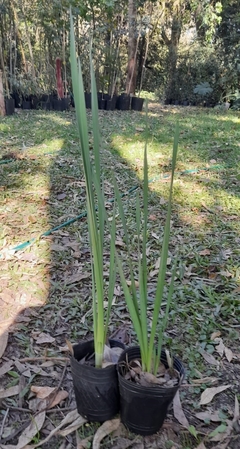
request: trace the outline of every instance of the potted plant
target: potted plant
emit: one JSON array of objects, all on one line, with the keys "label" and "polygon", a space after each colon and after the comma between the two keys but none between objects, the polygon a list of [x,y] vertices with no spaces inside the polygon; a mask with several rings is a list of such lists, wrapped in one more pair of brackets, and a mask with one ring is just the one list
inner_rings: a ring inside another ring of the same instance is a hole
[{"label": "potted plant", "polygon": [[[78,410],[81,415],[92,421],[104,421],[113,417],[119,410],[119,395],[116,365],[117,360],[105,367],[104,360],[106,350],[116,357],[116,353],[106,346],[109,316],[113,298],[116,274],[115,251],[115,239],[110,239],[106,241],[104,235],[106,218],[103,208],[98,206],[103,194],[101,183],[102,177],[100,159],[100,148],[97,93],[91,57],[90,59],[91,75],[91,95],[93,130],[93,152],[90,153],[88,135],[88,127],[82,73],[80,61],[76,59],[75,41],[72,14],[71,19],[70,64],[71,62],[72,83],[77,123],[79,134],[86,188],[87,216],[90,245],[91,250],[93,329],[94,339],[89,342],[81,342],[73,346],[73,351],[71,359],[71,364],[74,387]],[[110,251],[109,274],[109,282],[105,289],[104,280],[104,252],[107,244]],[[111,225],[111,235],[115,235],[115,218]],[[110,341],[109,346],[123,346],[118,342]],[[105,301],[107,301],[107,309],[105,310]]]},{"label": "potted plant", "polygon": [[[171,208],[173,192],[173,180],[177,153],[179,132],[177,127],[174,139],[172,162],[172,170],[167,213],[155,295],[150,305],[154,304],[151,326],[148,321],[148,316],[147,263],[148,203],[148,180],[147,145],[145,145],[144,158],[143,203],[143,212],[138,197],[136,203],[136,232],[138,243],[138,276],[139,292],[137,292],[135,282],[136,268],[131,261],[131,252],[126,221],[122,201],[115,182],[115,193],[125,237],[127,256],[123,261],[117,254],[116,256],[122,287],[132,323],[138,339],[139,346],[127,348],[120,357],[118,364],[118,374],[120,394],[120,412],[122,422],[133,432],[143,435],[149,435],[158,431],[161,427],[166,416],[168,408],[182,382],[184,371],[182,363],[176,358],[171,356],[162,349],[164,332],[167,324],[173,290],[176,271],[176,260],[174,265],[170,284],[168,290],[166,310],[163,319],[160,314],[162,302],[164,295],[165,282],[170,234],[170,228]],[[130,272],[131,286],[125,276],[125,271]]]}]

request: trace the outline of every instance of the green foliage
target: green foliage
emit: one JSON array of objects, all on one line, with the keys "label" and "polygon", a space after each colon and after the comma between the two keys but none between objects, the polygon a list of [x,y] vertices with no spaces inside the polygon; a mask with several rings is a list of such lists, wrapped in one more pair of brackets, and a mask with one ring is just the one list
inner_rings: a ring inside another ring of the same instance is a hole
[{"label": "green foliage", "polygon": [[[99,369],[102,365],[104,348],[108,326],[111,305],[112,303],[116,273],[114,259],[114,238],[112,238],[110,248],[109,282],[108,291],[107,311],[105,314],[104,303],[104,283],[103,262],[104,240],[104,204],[99,204],[98,198],[102,200],[101,174],[100,155],[100,140],[98,118],[98,113],[97,94],[92,62],[91,51],[90,55],[91,86],[92,98],[93,145],[93,158],[90,154],[87,120],[82,73],[80,60],[77,61],[73,21],[72,14],[70,14],[71,28],[70,58],[71,62],[72,79],[78,129],[82,154],[84,175],[86,186],[87,212],[88,227],[90,240],[92,272],[92,290],[95,360],[95,366]],[[112,220],[111,235],[115,236],[115,219]],[[97,199],[95,195],[94,186],[96,189]]]},{"label": "green foliage", "polygon": [[212,92],[213,90],[208,82],[203,82],[199,84],[194,88],[194,93],[198,94],[199,95],[204,96]]},{"label": "green foliage", "polygon": [[[143,371],[152,372],[156,374],[158,367],[162,347],[163,333],[166,328],[169,312],[173,291],[174,280],[176,269],[176,261],[173,270],[172,277],[168,292],[166,309],[163,319],[159,319],[164,292],[170,234],[170,225],[172,201],[173,189],[173,180],[176,162],[178,144],[179,130],[177,125],[175,133],[173,149],[171,180],[169,192],[168,206],[163,239],[156,291],[154,299],[154,305],[150,334],[149,333],[147,317],[148,311],[148,296],[147,283],[148,279],[147,258],[147,237],[148,215],[148,182],[147,140],[145,144],[144,157],[143,205],[143,212],[141,213],[140,199],[137,195],[136,210],[136,230],[138,245],[138,274],[139,294],[137,293],[135,283],[135,271],[133,268],[131,260],[132,257],[128,248],[128,262],[131,279],[131,285],[129,286],[123,270],[123,262],[117,254],[118,267],[123,290],[133,326],[135,330],[140,347],[142,367]],[[128,239],[129,233],[120,194],[115,182],[115,187],[116,197],[119,208],[119,213],[123,226],[127,247],[130,247]],[[157,340],[157,353],[155,347],[155,340]]]}]

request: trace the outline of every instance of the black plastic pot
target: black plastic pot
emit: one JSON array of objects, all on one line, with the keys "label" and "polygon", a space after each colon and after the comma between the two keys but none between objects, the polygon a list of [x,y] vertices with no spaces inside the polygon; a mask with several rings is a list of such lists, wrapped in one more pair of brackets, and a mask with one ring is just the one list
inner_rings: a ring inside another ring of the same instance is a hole
[{"label": "black plastic pot", "polygon": [[54,99],[53,102],[53,106],[54,110],[59,111],[64,111],[69,109],[69,100],[66,96],[65,98],[58,99]]},{"label": "black plastic pot", "polygon": [[6,100],[5,98],[5,103],[6,115],[10,115],[14,114],[15,106],[15,100],[12,98],[7,98]]},{"label": "black plastic pot", "polygon": [[106,99],[104,98],[98,98],[98,108],[102,110],[104,110],[106,105]]},{"label": "black plastic pot", "polygon": [[118,110],[129,110],[130,106],[130,96],[124,93],[120,95],[117,100],[116,106]]},{"label": "black plastic pot", "polygon": [[40,105],[40,101],[39,97],[35,96],[32,96],[31,99],[31,105],[32,109],[39,109]]},{"label": "black plastic pot", "polygon": [[[184,376],[184,369],[182,364],[178,359],[174,358],[174,368],[180,373],[180,380],[178,385],[173,387],[156,386],[150,387],[144,387],[133,382],[125,379],[122,374],[123,366],[121,366],[121,362],[126,361],[130,361],[134,359],[140,359],[140,347],[132,347],[124,350],[119,359],[117,367],[118,371],[119,388],[120,394],[120,410],[121,420],[126,427],[131,431],[137,434],[143,435],[151,435],[159,431],[162,426],[168,410],[169,406],[172,402],[176,393],[179,388]],[[166,367],[168,366],[165,351],[162,351],[161,356],[161,361]]]},{"label": "black plastic pot", "polygon": [[22,109],[27,110],[31,109],[31,101],[29,100],[24,100],[22,103]]},{"label": "black plastic pot", "polygon": [[40,104],[41,109],[44,110],[53,110],[53,102],[47,101],[44,102],[43,100]]},{"label": "black plastic pot", "polygon": [[85,92],[85,104],[87,109],[91,109],[91,93],[89,93]]},{"label": "black plastic pot", "polygon": [[116,107],[117,97],[115,94],[112,98],[108,98],[106,101],[106,110],[114,110]]},{"label": "black plastic pot", "polygon": [[[71,359],[71,366],[73,381],[78,413],[89,421],[96,422],[103,422],[106,420],[112,419],[119,411],[119,392],[116,365],[110,365],[102,369],[80,362],[83,358],[93,354],[94,352],[94,341],[90,340],[73,346],[74,355]],[[119,347],[124,349],[124,345],[119,341],[109,340],[110,346],[113,347]]]},{"label": "black plastic pot", "polygon": [[131,109],[137,111],[142,111],[143,107],[144,99],[142,98],[136,97],[132,97],[131,104]]},{"label": "black plastic pot", "polygon": [[21,100],[19,94],[17,92],[13,92],[12,97],[15,101],[15,108],[20,108],[21,106]]}]

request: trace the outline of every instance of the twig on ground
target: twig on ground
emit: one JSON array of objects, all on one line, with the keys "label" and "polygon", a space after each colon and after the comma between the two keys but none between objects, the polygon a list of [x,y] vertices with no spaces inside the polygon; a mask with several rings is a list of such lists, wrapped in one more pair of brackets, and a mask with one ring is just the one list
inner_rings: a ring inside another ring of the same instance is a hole
[{"label": "twig on ground", "polygon": [[20,362],[24,363],[22,362],[39,361],[55,361],[64,362],[69,361],[69,358],[67,357],[53,357],[41,356],[39,357],[30,357],[19,359],[19,363]]}]

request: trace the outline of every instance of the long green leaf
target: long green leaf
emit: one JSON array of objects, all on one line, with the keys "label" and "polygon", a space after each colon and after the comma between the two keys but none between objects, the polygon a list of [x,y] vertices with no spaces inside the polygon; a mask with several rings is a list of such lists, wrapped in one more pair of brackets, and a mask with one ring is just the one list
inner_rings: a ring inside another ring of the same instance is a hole
[{"label": "long green leaf", "polygon": [[152,355],[154,351],[154,340],[156,336],[157,326],[159,318],[159,314],[162,302],[164,289],[166,272],[167,264],[168,251],[170,232],[171,208],[172,204],[173,186],[173,182],[176,163],[177,152],[178,148],[179,130],[179,126],[177,123],[176,127],[174,139],[172,161],[172,169],[170,187],[168,203],[168,207],[166,221],[165,225],[163,242],[161,254],[159,271],[155,299],[151,332],[150,334],[149,347],[147,370],[150,371],[152,363]]},{"label": "long green leaf", "polygon": [[72,78],[73,90],[75,102],[76,115],[82,154],[84,173],[86,186],[87,214],[91,253],[92,277],[93,287],[92,285],[94,334],[95,356],[95,367],[101,367],[106,333],[107,324],[104,320],[104,296],[103,273],[103,248],[104,220],[101,211],[98,220],[96,212],[97,206],[94,195],[94,177],[96,172],[99,179],[98,185],[100,186],[100,177],[101,175],[99,154],[100,142],[98,133],[99,129],[97,118],[96,93],[94,87],[94,75],[91,61],[91,74],[93,89],[93,95],[95,99],[93,102],[94,153],[94,162],[92,163],[89,150],[88,130],[84,91],[83,81],[80,60],[77,61],[76,54],[73,21],[72,15],[70,10],[70,55]]}]

